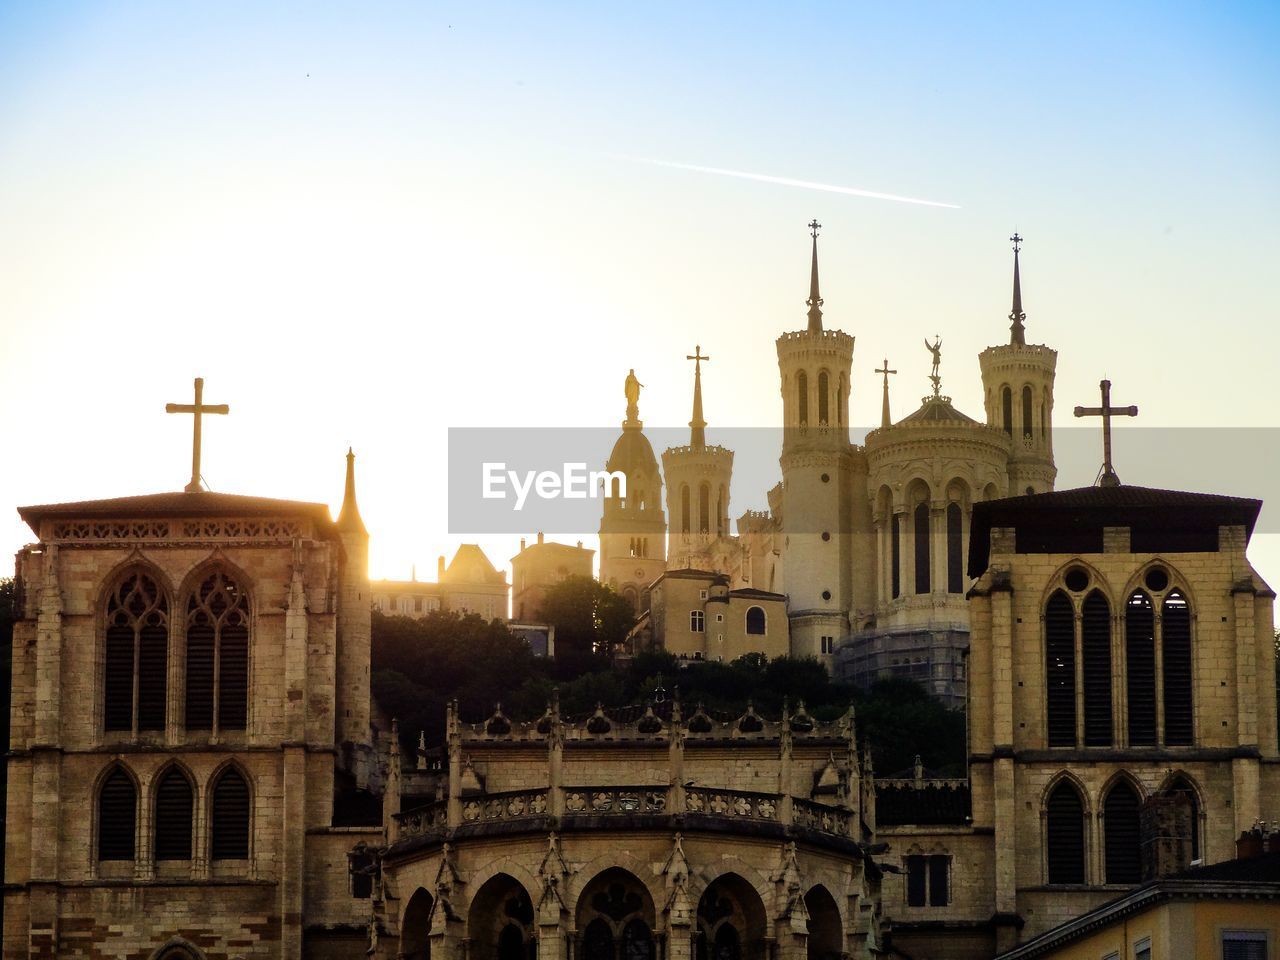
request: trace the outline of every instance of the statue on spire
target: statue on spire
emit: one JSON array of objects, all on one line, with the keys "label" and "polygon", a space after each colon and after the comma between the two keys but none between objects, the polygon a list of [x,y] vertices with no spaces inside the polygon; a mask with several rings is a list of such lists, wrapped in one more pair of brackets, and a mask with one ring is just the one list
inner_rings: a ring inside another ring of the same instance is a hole
[{"label": "statue on spire", "polygon": [[1010,239],[1013,244],[1013,250],[1015,254],[1013,284],[1012,307],[1009,316],[1011,322],[1011,345],[1025,346],[1025,333],[1024,328],[1025,314],[1022,308],[1020,286],[1019,253],[1023,238],[1016,232]]},{"label": "statue on spire", "polygon": [[935,335],[935,343],[930,344],[926,337],[924,344],[932,355],[932,370],[929,378],[933,385],[934,397],[940,396],[940,376],[939,372],[941,356],[941,347],[942,343],[940,335]]},{"label": "statue on spire", "polygon": [[627,401],[627,421],[636,421],[638,417],[638,401],[641,389],[644,385],[640,383],[634,372],[634,368],[631,368],[625,382],[624,390]]}]

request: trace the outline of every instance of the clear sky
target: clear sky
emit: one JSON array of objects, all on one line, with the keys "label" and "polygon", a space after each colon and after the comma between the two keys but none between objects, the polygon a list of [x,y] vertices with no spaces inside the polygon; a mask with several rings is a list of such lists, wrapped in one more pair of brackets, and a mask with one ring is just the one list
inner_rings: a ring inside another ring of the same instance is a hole
[{"label": "clear sky", "polygon": [[[1147,427],[1280,427],[1274,389],[1280,332],[1280,8],[1274,4],[834,4],[22,3],[0,3],[0,409],[6,419],[0,485],[0,548],[8,555],[31,538],[12,506],[180,489],[189,475],[189,418],[164,416],[165,401],[189,402],[192,377],[206,377],[206,401],[230,403],[232,416],[208,421],[203,473],[214,490],[338,503],[347,444],[356,448],[375,576],[434,575],[434,557],[473,537],[447,530],[444,454],[448,426],[617,425],[628,367],[646,384],[640,411],[648,424],[675,426],[687,421],[693,345],[713,355],[703,380],[711,425],[775,426],[780,416],[774,337],[804,325],[809,218],[820,219],[826,323],[855,334],[852,422],[878,423],[881,390],[871,370],[887,355],[898,370],[894,409],[904,414],[928,388],[923,336],[944,336],[944,386],[962,410],[981,416],[977,351],[1008,338],[1009,233],[1021,231],[1028,339],[1060,350],[1055,423],[1067,426],[1074,403],[1095,403],[1099,377],[1112,377],[1118,402],[1140,404]],[[915,205],[640,162],[643,158],[951,203],[956,208]],[[734,489],[733,511],[764,506],[763,490]],[[516,536],[484,541],[500,567],[514,551]],[[1265,542],[1253,554],[1274,584],[1280,573]],[[1159,481],[1125,462],[1118,439],[1117,463],[1125,480]]]}]

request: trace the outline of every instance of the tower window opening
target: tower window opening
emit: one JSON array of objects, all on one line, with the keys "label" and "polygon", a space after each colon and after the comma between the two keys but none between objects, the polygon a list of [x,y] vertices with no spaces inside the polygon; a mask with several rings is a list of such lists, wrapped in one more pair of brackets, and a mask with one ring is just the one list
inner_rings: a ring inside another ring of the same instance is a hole
[{"label": "tower window opening", "polygon": [[915,593],[926,594],[930,592],[930,524],[929,507],[927,502],[919,502],[914,509]]},{"label": "tower window opening", "polygon": [[704,482],[699,486],[698,497],[698,532],[704,534],[709,532],[710,528],[710,489],[708,484]]},{"label": "tower window opening", "polygon": [[807,374],[802,370],[797,377],[798,421],[799,426],[804,427],[808,425],[808,418],[809,406]]},{"label": "tower window opening", "polygon": [[1028,385],[1022,389],[1022,430],[1024,438],[1030,438],[1033,436],[1032,427],[1033,420],[1032,399],[1032,388]]},{"label": "tower window opening", "polygon": [[691,520],[690,513],[690,492],[687,484],[682,484],[680,491],[680,502],[681,532],[686,534],[690,532],[690,524]]},{"label": "tower window opening", "polygon": [[825,370],[819,373],[818,384],[818,418],[820,426],[827,426],[829,422],[829,375]]},{"label": "tower window opening", "polygon": [[1070,600],[1064,593],[1058,592],[1049,599],[1045,614],[1046,686],[1047,728],[1049,747],[1076,746],[1075,648],[1074,641],[1074,610]]},{"label": "tower window opening", "polygon": [[1006,434],[1012,436],[1013,430],[1013,422],[1012,395],[1010,387],[1006,386],[1002,388],[1002,428]]},{"label": "tower window opening", "polygon": [[953,501],[948,504],[946,520],[947,524],[947,551],[948,593],[958,594],[963,592],[962,531],[962,512],[959,503]]}]

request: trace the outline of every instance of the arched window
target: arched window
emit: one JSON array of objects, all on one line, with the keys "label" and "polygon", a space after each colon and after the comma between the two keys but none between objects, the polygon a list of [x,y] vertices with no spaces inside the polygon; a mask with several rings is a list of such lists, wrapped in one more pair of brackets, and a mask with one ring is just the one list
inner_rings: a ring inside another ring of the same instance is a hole
[{"label": "arched window", "polygon": [[98,797],[98,857],[99,861],[120,860],[133,860],[135,856],[135,843],[137,800],[137,792],[133,781],[123,769],[117,767],[103,780]]},{"label": "arched window", "polygon": [[705,481],[699,485],[698,498],[698,533],[708,533],[710,529],[710,521],[709,517],[710,507],[710,487]]},{"label": "arched window", "polygon": [[1164,744],[1174,746],[1184,746],[1193,744],[1193,716],[1191,662],[1191,611],[1185,597],[1175,589],[1167,595],[1162,604],[1162,648],[1164,727]]},{"label": "arched window", "polygon": [[1083,804],[1075,786],[1063,779],[1049,795],[1046,807],[1046,849],[1048,872],[1048,884],[1085,884],[1084,815]]},{"label": "arched window", "polygon": [[186,725],[187,730],[244,730],[247,718],[249,614],[247,597],[237,583],[223,572],[215,571],[203,580],[189,599],[187,612]]},{"label": "arched window", "polygon": [[718,491],[718,495],[716,507],[716,532],[718,536],[725,536],[728,532],[726,528],[727,524],[726,496],[726,492],[724,484],[720,484]]},{"label": "arched window", "polygon": [[836,399],[837,407],[837,424],[843,426],[844,423],[843,412],[845,406],[847,390],[845,375],[842,373],[840,376]]},{"label": "arched window", "polygon": [[1002,388],[1002,427],[1005,433],[1012,436],[1013,428],[1013,420],[1012,395],[1010,387],[1006,386]]},{"label": "arched window", "polygon": [[680,488],[680,528],[682,533],[689,533],[691,528],[690,503],[690,492],[687,484],[682,484]]},{"label": "arched window", "polygon": [[218,779],[213,789],[210,810],[211,838],[210,855],[213,860],[230,859],[247,859],[249,855],[250,815],[250,797],[248,785],[242,774],[234,768],[228,768]]},{"label": "arched window", "polygon": [[1112,716],[1110,612],[1108,603],[1102,593],[1095,589],[1086,598],[1082,606],[1081,635],[1082,674],[1084,701],[1084,741],[1086,746],[1111,746],[1113,737]]},{"label": "arched window", "polygon": [[1030,385],[1025,385],[1022,391],[1022,426],[1023,436],[1027,438],[1032,437],[1032,425],[1033,421],[1032,400],[1032,391]]},{"label": "arched window", "polygon": [[918,595],[930,593],[930,555],[929,506],[927,502],[919,502],[914,509],[915,591]]},{"label": "arched window", "polygon": [[1129,745],[1134,746],[1152,746],[1156,744],[1155,647],[1153,605],[1148,595],[1142,591],[1136,591],[1130,597],[1125,608],[1125,635],[1126,681],[1128,714],[1127,723]]},{"label": "arched window", "polygon": [[169,623],[169,601],[153,578],[139,570],[123,577],[108,600],[106,616],[104,692],[104,726],[107,731],[164,730],[166,709]]},{"label": "arched window", "polygon": [[654,956],[654,941],[650,930],[645,921],[639,918],[634,918],[627,923],[623,931],[622,960],[651,960]]},{"label": "arched window", "polygon": [[583,934],[582,945],[582,960],[615,960],[613,937],[609,924],[601,917],[596,917],[587,926]]},{"label": "arched window", "polygon": [[765,635],[766,631],[766,615],[764,609],[758,606],[751,606],[746,613],[746,633],[749,635]]},{"label": "arched window", "polygon": [[825,426],[829,424],[829,375],[825,370],[820,372],[818,380],[818,419],[820,425]]},{"label": "arched window", "polygon": [[891,593],[893,598],[898,598],[901,593],[901,525],[899,516],[895,513],[890,515],[891,533]]},{"label": "arched window", "polygon": [[740,960],[741,956],[740,939],[736,929],[730,924],[726,923],[719,928],[715,935],[713,960]]},{"label": "arched window", "polygon": [[1140,797],[1126,780],[1119,780],[1108,793],[1104,805],[1105,882],[1109,884],[1138,884],[1141,880],[1141,845],[1139,819]]},{"label": "arched window", "polygon": [[508,923],[502,930],[498,938],[498,945],[497,960],[530,960],[525,954],[525,936],[521,928],[516,923]]},{"label": "arched window", "polygon": [[798,423],[801,427],[808,426],[808,410],[809,406],[807,374],[804,371],[800,371],[797,376]]},{"label": "arched window", "polygon": [[163,774],[156,788],[154,832],[154,855],[156,860],[190,860],[192,855],[193,798],[191,784],[180,769],[173,767]]},{"label": "arched window", "polygon": [[963,593],[962,521],[962,513],[960,505],[953,501],[948,504],[946,514],[947,540],[948,593]]},{"label": "arched window", "polygon": [[1050,599],[1046,607],[1045,618],[1046,653],[1046,696],[1048,741],[1050,746],[1076,746],[1076,722],[1074,613],[1071,601],[1065,593],[1058,591]]},{"label": "arched window", "polygon": [[400,954],[403,960],[430,960],[430,918],[434,901],[431,895],[424,889],[419,887],[410,899],[401,923]]}]

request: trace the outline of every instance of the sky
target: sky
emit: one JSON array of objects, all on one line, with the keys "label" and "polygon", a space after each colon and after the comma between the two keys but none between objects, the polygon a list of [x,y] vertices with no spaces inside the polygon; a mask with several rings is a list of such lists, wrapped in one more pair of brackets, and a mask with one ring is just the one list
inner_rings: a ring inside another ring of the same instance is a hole
[{"label": "sky", "polygon": [[[1020,232],[1028,339],[1058,349],[1055,427],[1071,427],[1071,406],[1096,403],[1098,379],[1112,378],[1117,402],[1140,404],[1142,426],[1166,428],[1187,461],[1197,461],[1193,430],[1257,427],[1260,472],[1214,463],[1205,488],[1263,497],[1278,414],[1273,383],[1280,346],[1280,8],[1273,4],[834,4],[0,3],[0,406],[6,425],[0,473],[0,550],[9,555],[32,538],[13,506],[181,489],[190,475],[190,418],[164,415],[165,402],[190,402],[192,377],[205,377],[205,402],[230,404],[231,415],[206,420],[203,474],[211,490],[340,503],[346,447],[354,447],[374,576],[433,578],[436,557],[477,539],[503,568],[519,539],[449,530],[446,442],[449,427],[617,427],[624,415],[623,378],[636,369],[645,424],[680,427],[688,420],[694,344],[713,357],[702,378],[710,428],[778,425],[777,334],[805,326],[810,219],[819,219],[825,323],[855,335],[851,422],[879,423],[881,359],[901,371],[892,386],[895,412],[906,413],[928,389],[924,337],[944,337],[943,385],[960,409],[982,416],[977,352],[1008,337],[1011,232]],[[1260,534],[1250,552],[1263,575],[1280,582],[1280,535]],[[1117,465],[1124,480],[1160,485],[1158,472],[1124,459],[1124,430],[1117,430]],[[732,513],[764,506],[764,489],[734,489]],[[1092,467],[1061,475],[1059,487],[1091,482]]]}]

